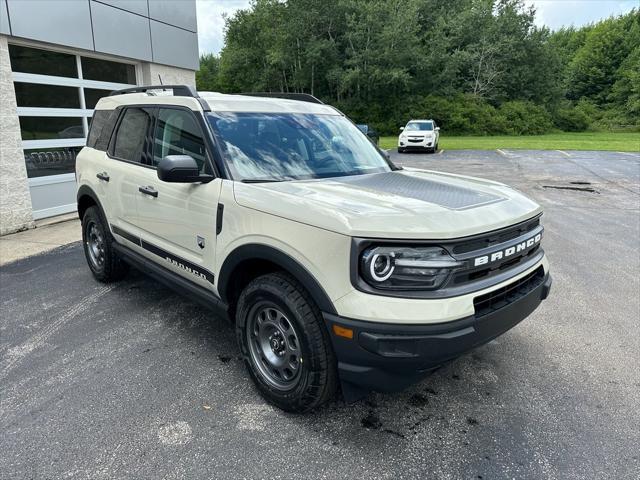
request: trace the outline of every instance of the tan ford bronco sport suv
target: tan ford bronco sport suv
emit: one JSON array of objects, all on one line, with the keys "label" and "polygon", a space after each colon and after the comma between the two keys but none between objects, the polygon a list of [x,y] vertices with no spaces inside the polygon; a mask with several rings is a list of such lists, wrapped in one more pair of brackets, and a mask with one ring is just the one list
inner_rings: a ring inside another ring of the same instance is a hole
[{"label": "tan ford bronco sport suv", "polygon": [[122,278],[130,264],[234,320],[241,355],[256,386],[269,401],[288,411],[306,411],[333,399],[340,387],[347,402],[357,400],[369,391],[397,391],[421,379],[426,373],[507,331],[529,315],[549,294],[551,279],[542,244],[541,206],[504,184],[460,175],[397,167],[344,114],[308,95],[266,94],[229,95],[198,92],[187,86],[156,86],[117,91],[97,103],[87,143],[77,158],[78,205],[86,257],[93,276],[104,283]]}]

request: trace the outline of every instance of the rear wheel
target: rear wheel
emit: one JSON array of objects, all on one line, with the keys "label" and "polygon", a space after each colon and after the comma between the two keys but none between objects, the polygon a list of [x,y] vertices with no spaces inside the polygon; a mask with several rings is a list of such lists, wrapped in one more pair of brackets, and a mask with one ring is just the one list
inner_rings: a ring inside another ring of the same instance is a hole
[{"label": "rear wheel", "polygon": [[236,319],[237,338],[245,363],[254,382],[264,397],[283,410],[293,412],[305,412],[333,399],[337,390],[337,367],[335,358],[320,311],[304,288],[293,278],[283,273],[275,273],[258,277],[246,287],[239,298]]},{"label": "rear wheel", "polygon": [[83,243],[85,255],[88,265],[94,277],[98,280],[106,283],[119,280],[125,276],[128,271],[128,265],[119,258],[113,247],[114,240],[98,207],[92,206],[87,209],[82,219],[82,225]]}]

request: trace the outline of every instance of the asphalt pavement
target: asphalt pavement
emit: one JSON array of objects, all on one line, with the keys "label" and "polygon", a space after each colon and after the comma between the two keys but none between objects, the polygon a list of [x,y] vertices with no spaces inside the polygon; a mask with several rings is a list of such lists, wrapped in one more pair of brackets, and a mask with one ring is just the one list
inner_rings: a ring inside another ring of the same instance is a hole
[{"label": "asphalt pavement", "polygon": [[640,468],[640,154],[608,152],[510,151],[494,152],[455,151],[438,154],[391,154],[398,164],[488,178],[511,184],[544,205],[545,248],[550,260],[554,282],[551,295],[535,313],[507,334],[444,367],[402,394],[375,394],[351,406],[338,401],[310,415],[288,415],[266,404],[254,388],[238,356],[233,329],[212,314],[135,271],[123,282],[106,286],[92,280],[79,242],[0,267],[0,479],[220,478],[419,478],[452,479],[552,478],[572,479],[595,478],[638,479]]}]

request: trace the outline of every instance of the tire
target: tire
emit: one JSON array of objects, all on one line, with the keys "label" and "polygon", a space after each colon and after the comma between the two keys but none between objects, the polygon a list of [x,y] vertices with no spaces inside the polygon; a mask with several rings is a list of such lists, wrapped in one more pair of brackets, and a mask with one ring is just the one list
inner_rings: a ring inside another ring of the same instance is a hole
[{"label": "tire", "polygon": [[273,273],[256,278],[241,292],[236,311],[236,336],[246,367],[257,388],[268,401],[285,411],[299,413],[309,411],[334,399],[338,387],[337,364],[327,331],[320,311],[302,285],[286,273]]},{"label": "tire", "polygon": [[87,209],[82,219],[82,234],[84,251],[87,262],[93,275],[98,281],[106,283],[113,282],[122,279],[128,271],[128,265],[121,260],[115,251],[113,247],[114,240],[109,230],[101,212],[97,206],[92,206]]},{"label": "tire", "polygon": [[399,147],[397,148],[397,152],[401,154],[402,153],[404,153],[404,149],[403,149]]}]

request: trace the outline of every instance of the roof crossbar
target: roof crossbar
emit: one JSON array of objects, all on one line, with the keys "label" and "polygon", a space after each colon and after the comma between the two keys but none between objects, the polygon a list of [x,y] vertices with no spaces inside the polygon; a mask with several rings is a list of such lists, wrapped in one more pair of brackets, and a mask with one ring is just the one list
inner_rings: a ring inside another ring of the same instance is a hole
[{"label": "roof crossbar", "polygon": [[259,97],[264,97],[279,98],[306,102],[318,104],[323,104],[323,102],[317,98],[310,94],[304,93],[277,92],[276,92],[252,92],[248,93],[240,93],[240,95]]}]

